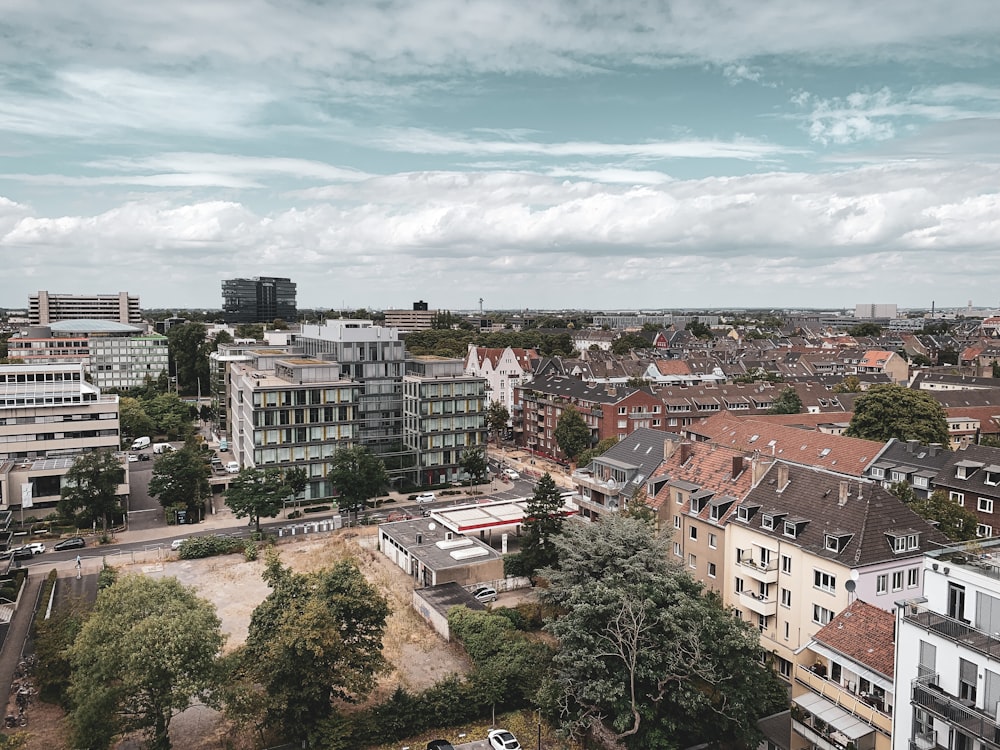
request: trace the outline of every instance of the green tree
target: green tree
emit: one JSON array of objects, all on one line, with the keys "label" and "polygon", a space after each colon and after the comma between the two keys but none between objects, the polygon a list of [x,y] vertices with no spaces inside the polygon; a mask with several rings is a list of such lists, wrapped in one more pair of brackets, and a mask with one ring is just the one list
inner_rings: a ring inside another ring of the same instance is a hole
[{"label": "green tree", "polygon": [[506,430],[510,417],[510,413],[503,403],[494,400],[488,407],[486,415],[486,423],[489,430],[493,432],[496,441],[499,443],[501,433]]},{"label": "green tree", "polygon": [[794,388],[790,387],[786,387],[774,400],[772,406],[767,413],[772,414],[797,414],[802,412],[803,406],[801,399]]},{"label": "green tree", "polygon": [[618,443],[618,436],[612,436],[607,438],[602,439],[595,447],[585,450],[578,456],[577,461],[579,466],[587,466],[595,458],[604,454],[609,449]]},{"label": "green tree", "polygon": [[341,510],[355,515],[365,509],[369,500],[381,493],[388,484],[389,480],[383,461],[363,447],[357,446],[338,450],[334,455],[328,478],[337,489],[339,506]]},{"label": "green tree", "polygon": [[871,387],[855,400],[854,412],[845,435],[884,442],[894,437],[899,441],[916,440],[925,443],[939,443],[946,447],[950,444],[945,411],[938,401],[924,391],[912,389],[897,385],[886,384]]},{"label": "green tree", "polygon": [[911,485],[905,481],[899,481],[892,484],[889,489],[890,492],[903,502],[908,504],[914,502],[917,498]]},{"label": "green tree", "polygon": [[285,469],[284,474],[284,481],[289,489],[291,495],[291,499],[297,503],[303,493],[308,485],[308,473],[302,468],[296,467]]},{"label": "green tree", "polygon": [[256,324],[239,324],[236,329],[236,337],[242,339],[251,339],[257,341],[262,340],[263,338],[264,329],[262,325]]},{"label": "green tree", "polygon": [[154,433],[166,436],[170,440],[186,439],[193,434],[193,421],[196,415],[192,413],[192,406],[182,401],[177,394],[170,392],[157,394],[154,398],[143,401],[144,409],[155,425]]},{"label": "green tree", "polygon": [[119,413],[121,432],[122,436],[128,440],[143,436],[149,436],[155,433],[155,424],[146,412],[141,401],[135,398],[121,397],[119,401]]},{"label": "green tree", "polygon": [[560,491],[550,474],[546,472],[536,484],[534,493],[525,509],[525,518],[523,524],[524,535],[520,555],[523,574],[530,576],[541,568],[557,566],[558,560],[555,539],[563,530],[564,518],[562,513],[563,503]]},{"label": "green tree", "polygon": [[263,578],[273,590],[252,614],[246,644],[237,654],[238,669],[234,680],[240,700],[234,707],[247,706],[255,713],[245,718],[269,727],[279,727],[285,737],[298,741],[308,738],[317,727],[334,715],[334,700],[356,701],[368,695],[387,665],[382,653],[382,640],[390,608],[381,593],[364,579],[353,560],[342,560],[327,568],[308,573],[295,573],[282,566],[273,551],[268,558]]},{"label": "green tree", "polygon": [[67,517],[76,516],[81,525],[89,525],[97,521],[101,522],[102,531],[106,532],[109,516],[121,510],[118,495],[118,487],[125,482],[125,469],[120,459],[111,450],[98,450],[78,456],[65,476],[58,507],[59,513]]},{"label": "green tree", "polygon": [[74,747],[108,748],[116,736],[137,731],[144,732],[153,750],[170,750],[169,728],[172,717],[189,706],[194,698],[209,702],[216,675],[216,659],[224,641],[213,605],[173,578],[157,579],[131,574],[99,593],[92,613],[83,626],[70,651],[72,678],[69,693],[73,707],[70,717]]},{"label": "green tree", "polygon": [[292,494],[292,490],[279,469],[273,468],[263,469],[247,468],[240,471],[233,479],[226,493],[226,502],[237,518],[249,517],[259,535],[261,530],[260,523],[261,517],[274,518],[279,514],[287,497]]},{"label": "green tree", "polygon": [[183,507],[192,512],[200,511],[204,506],[204,501],[212,495],[209,480],[211,471],[194,442],[187,442],[182,450],[167,452],[156,457],[149,486],[149,494],[157,498],[164,508]]},{"label": "green tree", "polygon": [[669,538],[657,536],[646,522],[614,515],[598,524],[570,524],[556,539],[561,566],[547,572],[549,587],[539,592],[542,600],[560,614],[545,625],[559,643],[551,676],[539,695],[549,715],[560,717],[564,728],[573,734],[589,732],[606,746],[642,749],[686,747],[703,742],[713,746],[754,747],[759,739],[756,720],[787,706],[787,694],[776,674],[760,665],[764,655],[755,626],[732,617],[716,595],[703,595],[701,586],[670,561]]},{"label": "green tree", "polygon": [[569,404],[563,410],[559,418],[554,434],[555,439],[560,449],[570,460],[574,461],[591,444],[591,436],[590,429],[574,405]]},{"label": "green tree", "polygon": [[234,343],[234,340],[227,330],[222,329],[216,332],[212,339],[212,347],[213,351],[217,351],[222,345]]},{"label": "green tree", "polygon": [[206,327],[201,323],[190,322],[169,328],[167,333],[169,354],[173,362],[178,391],[187,395],[209,394],[209,363],[208,356],[213,347],[206,337]]},{"label": "green tree", "polygon": [[713,334],[710,326],[702,322],[696,317],[685,326],[685,330],[689,332],[697,338],[704,340],[708,340],[713,338]]},{"label": "green tree", "polygon": [[995,378],[1000,378],[1000,360],[994,360],[991,367],[992,377]]},{"label": "green tree", "polygon": [[651,346],[650,342],[639,334],[629,333],[620,337],[613,342],[611,348],[612,353],[620,356],[626,354],[634,350],[640,350],[649,349]]},{"label": "green tree", "polygon": [[976,538],[977,534],[978,518],[974,512],[961,506],[949,499],[947,493],[941,490],[936,490],[927,499],[917,499],[910,503],[910,507],[928,521],[935,522],[939,530],[952,541],[964,541]]},{"label": "green tree", "polygon": [[848,334],[854,337],[877,337],[881,336],[882,331],[881,327],[874,323],[870,322],[860,323],[850,327],[847,330]]},{"label": "green tree", "polygon": [[834,385],[833,392],[838,393],[860,393],[862,390],[861,384],[859,378],[855,375],[848,375],[841,383]]},{"label": "green tree", "polygon": [[470,485],[478,485],[484,482],[486,477],[488,464],[485,449],[480,447],[463,451],[460,461],[460,468],[469,475],[469,479]]}]

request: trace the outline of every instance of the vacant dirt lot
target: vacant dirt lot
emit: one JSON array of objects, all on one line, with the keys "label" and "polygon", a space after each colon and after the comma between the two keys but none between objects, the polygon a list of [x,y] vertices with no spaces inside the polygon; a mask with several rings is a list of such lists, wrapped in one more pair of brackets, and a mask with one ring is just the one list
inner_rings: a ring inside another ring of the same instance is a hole
[{"label": "vacant dirt lot", "polygon": [[[374,548],[374,536],[360,536],[356,530],[344,530],[335,534],[279,545],[282,562],[296,571],[306,572],[324,567],[339,559],[353,556],[367,579],[379,588],[388,599],[392,613],[387,623],[384,652],[393,670],[381,680],[373,700],[390,692],[399,684],[417,691],[450,674],[467,672],[469,665],[460,651],[441,640],[412,609],[410,580]],[[124,565],[119,570],[154,576],[174,576],[216,605],[224,633],[228,635],[226,649],[230,650],[245,642],[251,612],[270,592],[261,579],[263,561],[247,562],[239,554],[200,560],[176,560],[163,563]],[[203,706],[195,706],[177,716],[171,724],[173,746],[187,750],[205,750],[236,746],[233,728],[226,725],[219,714]],[[50,731],[33,736],[27,746],[30,750],[55,750],[62,747]],[[50,729],[57,721],[58,714],[47,711],[46,724]],[[126,741],[120,748],[137,747]]]}]

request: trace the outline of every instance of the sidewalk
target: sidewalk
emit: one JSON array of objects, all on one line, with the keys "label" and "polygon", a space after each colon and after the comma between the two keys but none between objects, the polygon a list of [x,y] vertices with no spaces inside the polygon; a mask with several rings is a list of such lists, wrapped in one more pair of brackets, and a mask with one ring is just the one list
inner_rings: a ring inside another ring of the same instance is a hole
[{"label": "sidewalk", "polygon": [[574,489],[575,485],[571,476],[571,471],[550,460],[538,456],[534,456],[528,451],[517,448],[491,448],[491,458],[502,461],[522,474],[525,478],[538,479],[546,472],[551,475],[557,486],[567,489]]}]

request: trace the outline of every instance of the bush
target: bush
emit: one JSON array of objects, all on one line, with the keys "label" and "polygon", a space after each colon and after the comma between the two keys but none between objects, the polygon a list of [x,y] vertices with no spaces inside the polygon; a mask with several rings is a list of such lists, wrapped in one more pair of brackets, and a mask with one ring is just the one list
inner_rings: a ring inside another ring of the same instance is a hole
[{"label": "bush", "polygon": [[302,512],[306,514],[322,512],[331,510],[332,506],[328,505],[322,505],[320,506],[314,506],[303,509]]},{"label": "bush", "polygon": [[301,518],[303,514],[301,510],[295,510],[288,514],[287,518],[290,520]]},{"label": "bush", "polygon": [[98,590],[102,590],[111,586],[118,580],[118,572],[116,568],[109,566],[105,563],[99,574],[97,584]]},{"label": "bush", "polygon": [[248,541],[244,548],[244,556],[246,561],[254,561],[258,559],[259,551],[258,544],[254,541]]},{"label": "bush", "polygon": [[179,559],[196,559],[245,551],[247,541],[238,538],[213,535],[211,536],[191,537],[182,543],[179,550]]}]

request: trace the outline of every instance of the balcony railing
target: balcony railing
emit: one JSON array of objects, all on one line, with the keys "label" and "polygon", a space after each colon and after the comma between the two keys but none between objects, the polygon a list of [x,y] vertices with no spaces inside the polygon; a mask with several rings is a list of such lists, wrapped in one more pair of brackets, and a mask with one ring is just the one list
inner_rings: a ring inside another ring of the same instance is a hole
[{"label": "balcony railing", "polygon": [[988,715],[980,709],[976,708],[973,701],[963,700],[951,695],[943,690],[937,683],[939,675],[929,675],[912,681],[912,703],[921,707],[956,727],[991,744],[1000,744],[1000,727],[993,716]]},{"label": "balcony railing", "polygon": [[586,498],[580,495],[574,495],[572,499],[581,509],[585,509],[594,512],[602,514],[610,514],[615,513],[619,510],[617,504],[613,505],[606,505]]},{"label": "balcony railing", "polygon": [[740,592],[741,596],[740,601],[741,605],[760,615],[769,616],[776,614],[777,608],[777,599],[747,590]]},{"label": "balcony railing", "polygon": [[778,574],[776,561],[765,562],[757,558],[750,557],[748,551],[743,551],[740,560],[736,563],[740,570],[745,571],[749,577],[756,581],[767,584],[772,584],[777,582]]},{"label": "balcony railing", "polygon": [[830,680],[814,672],[810,669],[802,665],[797,665],[795,675],[796,682],[805,686],[851,714],[866,722],[887,736],[891,736],[892,724],[891,715],[870,702],[863,697],[849,690],[836,681]]},{"label": "balcony railing", "polygon": [[908,621],[931,632],[935,633],[963,646],[995,659],[1000,659],[1000,637],[975,628],[968,623],[961,620],[937,613],[919,604],[907,603],[904,608],[903,618]]}]

